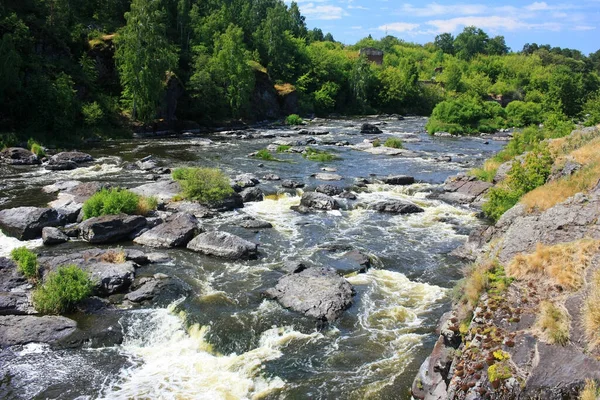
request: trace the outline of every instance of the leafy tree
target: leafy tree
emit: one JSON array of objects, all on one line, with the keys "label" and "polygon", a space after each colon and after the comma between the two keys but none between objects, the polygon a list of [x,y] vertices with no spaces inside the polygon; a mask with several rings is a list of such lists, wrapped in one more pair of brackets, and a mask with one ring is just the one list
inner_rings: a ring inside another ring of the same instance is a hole
[{"label": "leafy tree", "polygon": [[361,113],[367,110],[372,93],[371,92],[373,85],[374,87],[375,77],[371,67],[371,63],[364,56],[358,58],[353,67],[350,78],[350,83],[352,90],[352,98],[357,112]]},{"label": "leafy tree", "polygon": [[452,34],[448,33],[443,33],[436,36],[435,39],[434,44],[436,48],[442,51],[446,54],[455,54],[454,42],[454,38]]},{"label": "leafy tree", "polygon": [[324,41],[324,35],[322,30],[318,28],[314,28],[310,31],[308,31],[308,38],[310,42]]},{"label": "leafy tree", "polygon": [[477,54],[485,53],[487,44],[489,39],[488,35],[482,30],[473,26],[464,27],[464,31],[457,36],[454,42],[454,47],[458,57],[465,60],[470,60]]},{"label": "leafy tree", "polygon": [[324,35],[323,41],[330,42],[335,42],[335,40],[332,34],[328,32],[325,36]]},{"label": "leafy tree", "polygon": [[116,62],[120,75],[120,79],[124,89],[123,93],[124,97],[132,101],[132,116],[148,123],[154,118],[157,106],[163,89],[166,72],[175,68],[177,61],[177,52],[173,45],[167,40],[164,22],[165,14],[160,2],[152,0],[133,0],[130,11],[125,14],[126,26],[120,30],[117,40]]},{"label": "leafy tree", "polygon": [[485,52],[489,55],[504,55],[509,53],[510,49],[506,44],[504,36],[496,36],[488,40],[486,44]]}]

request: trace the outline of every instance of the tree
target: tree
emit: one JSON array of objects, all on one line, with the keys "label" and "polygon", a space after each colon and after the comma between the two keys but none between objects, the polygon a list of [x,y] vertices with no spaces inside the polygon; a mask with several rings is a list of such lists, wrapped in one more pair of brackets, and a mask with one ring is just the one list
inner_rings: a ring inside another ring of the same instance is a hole
[{"label": "tree", "polygon": [[332,34],[328,32],[325,36],[324,35],[323,41],[330,42],[335,42],[334,38]]},{"label": "tree", "polygon": [[488,35],[482,30],[474,26],[464,27],[464,31],[457,36],[454,42],[454,48],[458,57],[465,60],[470,60],[477,54],[485,53],[487,44],[489,39]]},{"label": "tree", "polygon": [[165,73],[175,68],[178,60],[176,48],[167,40],[164,22],[165,13],[159,1],[153,0],[133,0],[130,11],[125,14],[126,26],[120,30],[116,42],[117,48],[115,56],[123,91],[123,96],[132,101],[132,117],[147,122],[151,121],[154,117],[159,100],[164,87]]},{"label": "tree", "polygon": [[510,49],[506,44],[504,36],[495,36],[488,41],[485,46],[486,54],[491,55],[504,55],[509,53]]},{"label": "tree", "polygon": [[452,34],[448,33],[443,33],[436,36],[434,43],[435,47],[441,51],[446,54],[455,54],[454,42],[454,38]]},{"label": "tree", "polygon": [[301,15],[298,5],[295,1],[292,1],[288,11],[291,18],[292,26],[291,25],[292,34],[297,38],[306,38],[308,35],[308,33],[305,21],[305,17]]},{"label": "tree", "polygon": [[308,32],[309,43],[310,42],[312,42],[323,41],[324,37],[323,31],[322,30],[318,28],[315,28]]},{"label": "tree", "polygon": [[366,111],[369,102],[370,94],[374,79],[373,72],[371,68],[371,64],[365,56],[362,56],[355,62],[350,77],[350,82],[352,93],[352,99],[357,111],[361,113]]}]

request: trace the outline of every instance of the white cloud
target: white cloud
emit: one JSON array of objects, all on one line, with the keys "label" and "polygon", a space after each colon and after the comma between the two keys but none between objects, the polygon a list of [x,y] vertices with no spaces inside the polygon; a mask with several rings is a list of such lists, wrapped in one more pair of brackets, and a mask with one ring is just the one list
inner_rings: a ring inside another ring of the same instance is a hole
[{"label": "white cloud", "polygon": [[427,24],[435,27],[439,33],[448,32],[455,32],[461,28],[467,26],[475,26],[484,30],[495,32],[509,30],[507,31],[527,30],[534,29],[539,30],[560,31],[562,28],[562,24],[555,22],[533,23],[528,23],[518,18],[510,16],[505,17],[499,16],[472,16],[468,17],[460,17],[448,19],[441,19],[428,21]]},{"label": "white cloud", "polygon": [[300,5],[300,10],[302,14],[311,19],[318,20],[333,20],[340,19],[347,14],[343,8],[337,6],[327,5],[316,5],[312,2],[310,3]]},{"label": "white cloud", "polygon": [[406,15],[408,17],[429,17],[447,15],[477,15],[485,13],[487,9],[487,6],[480,4],[463,4],[443,5],[436,3],[431,3],[421,7],[415,7],[411,4],[404,4],[400,11],[398,13]]},{"label": "white cloud", "polygon": [[376,29],[386,32],[390,32],[403,33],[413,31],[421,25],[415,23],[395,22],[397,23],[392,23],[380,26]]}]

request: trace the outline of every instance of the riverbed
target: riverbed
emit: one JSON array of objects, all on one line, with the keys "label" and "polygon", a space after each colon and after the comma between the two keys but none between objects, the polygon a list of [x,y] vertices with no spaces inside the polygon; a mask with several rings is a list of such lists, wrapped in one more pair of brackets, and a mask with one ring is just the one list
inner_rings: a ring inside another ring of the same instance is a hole
[{"label": "riverbed", "polygon": [[[28,399],[408,399],[411,381],[437,338],[434,332],[439,316],[449,308],[451,287],[460,274],[462,263],[448,254],[465,240],[469,231],[480,223],[474,211],[427,197],[448,177],[471,168],[499,150],[503,143],[476,138],[431,137],[423,130],[427,119],[412,117],[404,119],[372,119],[384,132],[378,135],[360,135],[361,119],[320,120],[303,129],[330,134],[314,136],[317,148],[337,155],[332,162],[311,162],[299,154],[277,153],[278,161],[264,161],[247,155],[279,140],[304,140],[308,137],[289,127],[256,128],[251,131],[183,135],[106,142],[83,149],[97,159],[92,165],[70,171],[51,172],[38,167],[0,166],[0,208],[44,205],[56,197],[44,193],[41,187],[64,180],[99,181],[129,188],[155,180],[147,172],[127,169],[125,165],[150,155],[163,167],[192,166],[219,167],[230,176],[249,172],[260,178],[268,173],[307,184],[302,190],[283,190],[280,181],[262,181],[259,186],[268,196],[263,202],[246,203],[245,207],[203,221],[205,229],[225,230],[259,244],[259,259],[231,262],[196,254],[184,249],[166,250],[172,261],[140,268],[140,274],[163,273],[183,281],[192,294],[151,308],[124,309],[119,322],[125,334],[123,344],[109,347],[53,350],[44,345],[32,344],[0,350],[0,398]],[[366,272],[346,277],[356,290],[353,305],[334,323],[326,325],[289,310],[262,296],[265,290],[275,285],[286,262],[303,261],[316,265],[340,267],[342,253],[354,249],[371,256],[373,267]],[[369,182],[356,193],[358,200],[341,200],[341,210],[300,215],[289,207],[300,204],[300,194],[324,183],[351,188],[358,180]],[[410,157],[371,154],[348,146],[379,136],[383,141],[392,135],[403,140],[405,149],[416,152]],[[43,254],[62,254],[90,246],[77,241],[50,248],[42,246],[41,240],[19,242],[0,233],[0,256],[6,256],[12,248],[25,245]],[[380,214],[364,206],[385,199],[405,199],[425,209],[424,213],[408,215]],[[248,215],[272,223],[273,229],[255,231],[242,229],[234,223]],[[376,178],[399,174],[414,176],[418,182],[407,187],[382,184]],[[327,168],[344,177],[342,181],[322,182],[311,176]],[[118,244],[124,248],[141,248],[128,242]]]}]

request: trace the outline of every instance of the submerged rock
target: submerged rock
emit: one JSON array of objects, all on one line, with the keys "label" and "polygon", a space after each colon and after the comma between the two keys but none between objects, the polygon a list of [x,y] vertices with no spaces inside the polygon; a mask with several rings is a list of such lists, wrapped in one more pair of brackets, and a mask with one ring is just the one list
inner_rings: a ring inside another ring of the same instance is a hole
[{"label": "submerged rock", "polygon": [[292,180],[284,180],[283,182],[282,180],[281,186],[284,188],[288,188],[293,189],[298,188],[302,188],[306,185],[304,183]]},{"label": "submerged rock", "polygon": [[268,174],[263,176],[263,179],[269,181],[279,181],[281,179],[278,175],[272,174]]},{"label": "submerged rock", "polygon": [[257,257],[257,253],[258,245],[235,235],[226,232],[214,231],[210,231],[199,235],[186,245],[188,249],[208,255],[232,259],[249,259]]},{"label": "submerged rock", "polygon": [[273,228],[273,225],[271,223],[253,218],[248,216],[249,217],[245,218],[237,223],[237,225],[246,229],[264,229]]},{"label": "submerged rock", "polygon": [[31,240],[41,237],[43,228],[48,226],[53,227],[65,225],[66,221],[65,217],[53,209],[49,208],[25,207],[17,207],[0,211],[0,228],[5,234],[15,237],[20,240]]},{"label": "submerged rock", "polygon": [[146,226],[146,218],[139,216],[133,216],[121,214],[119,215],[108,215],[89,219],[81,223],[79,227],[81,237],[90,243],[108,243],[118,241],[127,238],[133,233]]},{"label": "submerged rock", "polygon": [[135,243],[152,247],[161,248],[170,248],[184,246],[198,233],[202,231],[195,216],[188,214],[175,214],[167,219],[165,222],[147,231],[140,236],[134,239]]},{"label": "submerged rock", "polygon": [[76,322],[68,318],[60,316],[45,316],[41,317],[35,316],[0,316],[0,347],[19,345],[23,345],[29,343],[38,343],[55,344],[77,331],[77,326]]},{"label": "submerged rock", "polygon": [[412,203],[406,201],[400,200],[386,200],[373,204],[368,208],[379,212],[397,214],[404,214],[421,213],[425,210]]},{"label": "submerged rock", "polygon": [[343,177],[337,174],[329,173],[316,173],[318,174],[314,174],[314,178],[318,180],[327,181],[338,181],[343,180]]},{"label": "submerged rock", "polygon": [[338,275],[333,269],[311,267],[292,274],[285,275],[280,279],[275,287],[266,291],[267,296],[277,301],[283,306],[311,317],[330,322],[335,321],[351,305],[354,292],[352,285],[346,280]]}]

